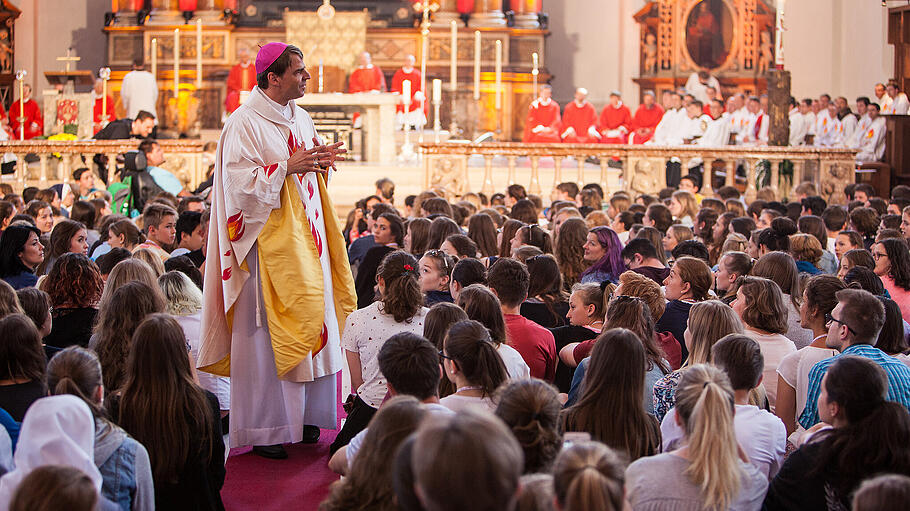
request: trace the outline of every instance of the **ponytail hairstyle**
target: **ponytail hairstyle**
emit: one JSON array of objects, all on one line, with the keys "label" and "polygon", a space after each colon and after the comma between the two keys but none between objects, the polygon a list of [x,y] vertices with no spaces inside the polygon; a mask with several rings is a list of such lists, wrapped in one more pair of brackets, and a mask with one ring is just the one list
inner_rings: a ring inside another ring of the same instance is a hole
[{"label": "ponytail hairstyle", "polygon": [[594,305],[594,311],[591,319],[603,321],[605,316],[604,303],[604,290],[599,283],[577,283],[572,288],[572,295],[576,295],[580,299],[584,306]]},{"label": "ponytail hairstyle", "polygon": [[725,263],[728,273],[732,273],[741,276],[748,275],[751,271],[753,267],[754,261],[748,254],[740,251],[731,251],[726,253],[720,258],[725,260]]},{"label": "ponytail hairstyle", "polygon": [[[424,325],[423,336],[433,344],[436,349],[440,351],[444,349],[444,345],[445,337],[452,324],[459,321],[469,319],[469,317],[461,307],[452,303],[446,302],[440,302],[431,307],[424,320]],[[444,377],[439,380],[438,391],[439,397],[445,397],[452,394],[456,391],[455,386],[449,379]]]},{"label": "ponytail hairstyle", "polygon": [[705,508],[717,510],[728,509],[738,495],[745,475],[740,465],[737,440],[734,431],[734,393],[728,378],[722,370],[708,364],[698,364],[682,370],[682,376],[676,390],[676,413],[683,424],[688,442],[689,464],[684,473],[690,481],[700,488]]},{"label": "ponytail hairstyle", "polygon": [[553,481],[554,493],[560,508],[564,511],[585,511],[589,510],[620,511],[624,509],[624,496],[625,466],[615,451],[598,442],[584,442],[564,448],[557,458],[554,470]]},{"label": "ponytail hairstyle", "polygon": [[798,232],[795,222],[787,217],[779,216],[771,221],[770,228],[762,230],[758,237],[757,242],[758,246],[765,246],[768,251],[776,251],[789,252],[790,248],[790,240],[789,236]]},{"label": "ponytail hairstyle", "polygon": [[507,342],[507,337],[504,317],[501,311],[501,304],[497,296],[488,288],[479,284],[473,284],[463,289],[458,298],[457,305],[465,311],[469,319],[479,322],[486,327],[494,344],[498,345]]},{"label": "ponytail hairstyle", "polygon": [[501,384],[508,379],[508,374],[505,366],[486,328],[479,322],[472,320],[463,320],[453,324],[446,336],[444,354],[458,369],[471,384],[480,386],[485,397],[492,397]]},{"label": "ponytail hairstyle", "polygon": [[558,428],[558,422],[561,406],[556,389],[539,379],[519,379],[512,380],[500,388],[497,395],[497,406],[495,413],[508,426],[523,449],[525,457],[523,474],[549,472],[553,462],[559,452],[562,442],[562,435]]},{"label": "ponytail hairstyle", "polygon": [[522,245],[530,245],[538,248],[544,253],[549,254],[553,254],[553,246],[551,236],[536,223],[532,223],[522,227],[516,233]]},{"label": "ponytail hairstyle", "polygon": [[50,361],[47,366],[47,384],[49,392],[54,395],[70,394],[82,399],[88,406],[96,418],[105,416],[104,411],[94,398],[98,388],[103,386],[102,379],[102,368],[97,356],[91,351],[78,346],[71,346],[57,353]]},{"label": "ponytail hairstyle", "polygon": [[889,385],[887,375],[879,365],[868,359],[856,356],[842,355],[829,367],[823,382],[829,403],[837,403],[847,424],[843,427],[820,431],[812,441],[820,441],[820,455],[816,467],[809,475],[823,474],[840,498],[846,499],[860,481],[869,475],[884,472],[910,474],[910,451],[904,447],[910,444],[910,414],[901,404],[885,400]]},{"label": "ponytail hairstyle", "polygon": [[377,270],[377,275],[385,281],[385,290],[383,294],[380,310],[384,313],[392,316],[397,323],[409,322],[412,317],[418,313],[423,303],[423,298],[418,281],[418,262],[413,256],[402,250],[395,250],[384,257]]},{"label": "ponytail hairstyle", "polygon": [[674,268],[682,281],[689,284],[693,301],[702,301],[708,299],[711,288],[714,281],[713,274],[710,268],[704,260],[689,256],[683,256],[675,260]]}]

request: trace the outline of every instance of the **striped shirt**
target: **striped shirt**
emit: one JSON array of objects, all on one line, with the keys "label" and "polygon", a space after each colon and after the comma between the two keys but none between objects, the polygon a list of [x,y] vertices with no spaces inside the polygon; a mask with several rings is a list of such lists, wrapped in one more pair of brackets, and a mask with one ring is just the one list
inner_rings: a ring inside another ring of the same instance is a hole
[{"label": "striped shirt", "polygon": [[888,380],[887,400],[899,403],[910,411],[910,368],[899,360],[868,344],[854,344],[843,350],[840,355],[822,360],[815,364],[809,372],[807,398],[804,410],[798,421],[806,430],[820,421],[817,406],[818,397],[820,393],[822,380],[829,367],[841,356],[846,355],[860,356],[871,360],[879,365],[886,373]]}]

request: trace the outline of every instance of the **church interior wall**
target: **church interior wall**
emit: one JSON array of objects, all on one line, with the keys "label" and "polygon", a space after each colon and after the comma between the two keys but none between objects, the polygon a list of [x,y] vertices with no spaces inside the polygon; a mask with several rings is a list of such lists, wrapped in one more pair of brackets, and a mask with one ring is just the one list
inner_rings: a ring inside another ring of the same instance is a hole
[{"label": "church interior wall", "polygon": [[[104,13],[110,10],[111,3],[107,0],[16,0],[15,5],[23,11],[16,23],[16,67],[28,71],[28,81],[35,85],[38,92],[51,87],[42,73],[47,70],[63,69],[63,65],[55,59],[66,54],[67,48],[72,47],[75,54],[82,59],[75,67],[79,69],[92,70],[95,75],[105,62],[106,38],[102,31],[104,23]],[[91,86],[77,87],[77,91],[89,91]]]}]

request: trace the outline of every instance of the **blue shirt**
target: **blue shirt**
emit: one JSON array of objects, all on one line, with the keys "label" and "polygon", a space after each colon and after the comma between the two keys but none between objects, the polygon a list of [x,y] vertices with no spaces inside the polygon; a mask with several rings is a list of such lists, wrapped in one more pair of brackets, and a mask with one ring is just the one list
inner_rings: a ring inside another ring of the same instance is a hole
[{"label": "blue shirt", "polygon": [[846,355],[860,356],[871,360],[883,368],[888,378],[888,385],[887,400],[899,403],[910,411],[910,368],[899,360],[886,354],[873,346],[866,344],[856,344],[844,349],[841,354],[820,361],[813,366],[808,375],[808,387],[807,398],[804,410],[798,421],[806,430],[820,421],[817,406],[817,401],[820,393],[822,379],[830,366],[841,356]]},{"label": "blue shirt", "polygon": [[157,185],[165,191],[174,195],[178,195],[183,190],[183,186],[179,179],[173,174],[165,169],[154,166],[150,166],[145,170],[150,174]]}]

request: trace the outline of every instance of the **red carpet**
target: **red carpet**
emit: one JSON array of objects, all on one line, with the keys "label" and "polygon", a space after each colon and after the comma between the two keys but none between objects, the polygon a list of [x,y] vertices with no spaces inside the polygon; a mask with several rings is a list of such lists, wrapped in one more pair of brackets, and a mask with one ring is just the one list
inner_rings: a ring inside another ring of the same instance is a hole
[{"label": "red carpet", "polygon": [[[315,511],[328,493],[328,486],[340,477],[327,468],[329,447],[338,431],[322,429],[318,444],[305,445],[301,444],[285,445],[289,458],[284,460],[271,460],[252,454],[249,448],[232,449],[226,464],[226,479],[221,494],[226,511],[255,510],[259,511],[286,510]],[[344,413],[339,404],[339,422]],[[338,386],[340,399],[341,378],[339,374]]]}]

